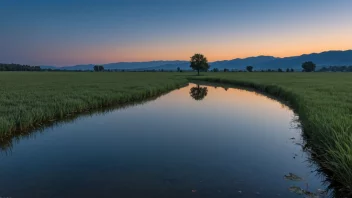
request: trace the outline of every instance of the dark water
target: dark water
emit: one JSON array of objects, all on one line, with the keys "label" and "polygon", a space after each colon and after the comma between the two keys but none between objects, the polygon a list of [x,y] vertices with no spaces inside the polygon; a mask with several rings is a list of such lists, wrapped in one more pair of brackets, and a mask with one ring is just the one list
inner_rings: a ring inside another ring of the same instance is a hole
[{"label": "dark water", "polygon": [[[301,143],[301,131],[297,126],[295,115],[289,108],[278,102],[256,93],[237,89],[205,86],[208,89],[198,89],[194,83],[189,86],[172,92],[153,101],[123,109],[117,109],[111,112],[80,117],[73,122],[46,129],[40,133],[33,133],[33,137],[18,140],[9,151],[0,153],[0,197],[86,197],[103,197],[136,198],[151,197],[156,198],[173,197],[178,198],[201,197],[304,197],[288,191],[288,188],[294,185],[313,192],[322,187],[321,178],[316,176],[315,167],[307,161],[307,155],[297,143]],[[295,181],[285,180],[283,176],[291,172],[301,177],[304,181]]]}]

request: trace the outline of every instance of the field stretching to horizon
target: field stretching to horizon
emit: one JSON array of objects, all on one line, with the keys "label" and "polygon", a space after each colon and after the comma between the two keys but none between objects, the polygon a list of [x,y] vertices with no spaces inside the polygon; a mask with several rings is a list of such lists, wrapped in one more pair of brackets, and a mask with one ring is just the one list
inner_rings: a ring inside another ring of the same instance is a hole
[{"label": "field stretching to horizon", "polygon": [[184,72],[95,72],[0,72],[0,127],[0,138],[15,136],[17,132],[24,131],[38,127],[47,122],[52,122],[74,114],[117,104],[123,104],[156,96],[187,84],[188,80],[199,80],[222,83],[253,88],[272,95],[288,102],[300,117],[308,147],[324,172],[328,174],[332,182],[336,184],[341,192],[347,193],[352,192],[352,98],[352,73],[292,73],[230,72],[226,73],[222,72],[216,73],[210,72],[204,73],[200,76],[196,76],[192,73]]}]

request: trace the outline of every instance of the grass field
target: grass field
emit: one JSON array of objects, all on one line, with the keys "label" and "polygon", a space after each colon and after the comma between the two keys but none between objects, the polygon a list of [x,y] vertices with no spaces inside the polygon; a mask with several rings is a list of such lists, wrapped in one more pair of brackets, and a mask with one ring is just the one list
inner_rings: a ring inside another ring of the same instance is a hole
[{"label": "grass field", "polygon": [[39,126],[42,122],[64,118],[68,115],[115,104],[120,104],[143,99],[163,93],[185,84],[188,78],[250,87],[265,92],[289,102],[299,115],[304,129],[308,144],[324,172],[329,174],[331,180],[340,184],[339,188],[345,192],[352,192],[352,73],[346,73],[245,73],[209,73],[202,73],[205,75],[198,77],[191,73],[98,73],[76,73],[72,72],[58,73],[38,72],[34,73],[28,72],[0,72],[0,137],[10,136],[18,130],[24,130]]},{"label": "grass field", "polygon": [[18,130],[26,130],[38,126],[43,122],[64,118],[69,115],[114,104],[121,104],[133,101],[145,99],[174,89],[187,83],[186,79],[182,76],[171,73],[96,73],[62,72],[64,73],[48,72],[0,72],[0,136],[10,136]]},{"label": "grass field", "polygon": [[344,191],[342,194],[348,194],[352,192],[352,73],[208,73],[204,76],[198,77],[191,77],[191,79],[199,79],[207,81],[224,83],[254,88],[272,95],[289,102],[299,115],[302,123],[307,142],[319,164],[330,177],[331,181],[337,185],[339,190]]}]

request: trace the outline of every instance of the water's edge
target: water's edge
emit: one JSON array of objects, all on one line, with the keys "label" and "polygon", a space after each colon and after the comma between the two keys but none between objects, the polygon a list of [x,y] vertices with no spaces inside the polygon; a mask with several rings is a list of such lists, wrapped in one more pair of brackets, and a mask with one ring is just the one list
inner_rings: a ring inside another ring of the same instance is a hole
[{"label": "water's edge", "polygon": [[[67,116],[63,119],[60,119],[49,122],[44,123],[38,127],[24,132],[19,133],[14,137],[9,138],[7,142],[2,142],[3,139],[0,139],[0,145],[5,147],[0,149],[11,149],[13,145],[12,146],[12,141],[22,139],[22,137],[27,137],[34,136],[38,133],[42,133],[46,129],[58,126],[59,125],[75,121],[81,118],[88,117],[96,115],[100,116],[110,112],[146,103],[150,101],[153,101],[164,95],[169,93],[177,89],[175,88],[161,93],[157,95],[140,100],[135,100],[127,103],[121,104],[109,105],[104,108],[96,108],[96,109],[74,114]],[[280,97],[278,97],[273,94],[248,86],[238,86],[234,84],[214,81],[198,81],[198,78],[196,81],[192,80],[188,83],[193,83],[201,85],[217,87],[223,87],[227,92],[227,88],[237,88],[259,94],[274,100],[286,106],[291,111],[296,114],[294,107],[291,105],[290,101],[284,100]],[[304,135],[302,132],[302,136]]]},{"label": "water's edge", "polygon": [[249,89],[269,97],[275,100],[288,106],[294,113],[298,115],[302,130],[302,135],[304,139],[304,147],[310,154],[310,158],[309,160],[317,164],[319,168],[319,174],[323,175],[327,180],[323,182],[329,185],[328,187],[331,192],[331,196],[336,197],[351,197],[352,195],[351,187],[347,186],[340,182],[333,179],[334,178],[334,170],[328,169],[324,166],[323,161],[319,158],[319,154],[324,154],[324,151],[320,150],[313,145],[315,144],[310,144],[310,131],[314,129],[309,122],[306,115],[306,107],[302,103],[303,99],[299,95],[285,89],[277,85],[271,85],[259,84],[251,82],[232,80],[225,79],[212,77],[188,77],[189,80],[192,81],[214,83],[218,83],[224,85],[228,85],[242,89]]},{"label": "water's edge", "polygon": [[[149,101],[152,101],[176,89],[179,89],[188,85],[188,81],[187,83],[176,83],[171,86],[165,86],[165,89],[156,90],[156,92],[146,91],[146,94],[141,92],[140,95],[131,96],[131,100],[124,102],[117,102],[113,104],[108,104],[101,107],[95,108],[91,108],[80,111],[73,111],[61,118],[54,119],[50,120],[44,120],[37,123],[33,123],[33,127],[29,127],[24,129],[17,129],[6,134],[0,134],[0,151],[6,151],[12,147],[14,140],[18,140],[25,137],[30,137],[33,132],[39,132],[43,131],[47,128],[51,128],[62,124],[71,122],[81,117],[86,116],[91,116],[97,114],[102,114],[110,112],[119,109],[129,108],[128,107],[145,103]],[[146,97],[142,97],[143,95],[147,95]]]},{"label": "water's edge", "polygon": [[69,113],[71,114],[64,115],[64,117],[51,120],[44,120],[41,122],[33,124],[34,126],[22,130],[18,129],[8,134],[0,135],[0,150],[5,151],[11,148],[13,144],[13,140],[17,140],[24,137],[30,137],[33,132],[41,132],[48,128],[52,128],[59,125],[72,122],[77,119],[81,117],[90,116],[97,114],[102,114],[110,112],[118,109],[122,109],[137,105],[143,104],[147,102],[155,100],[160,97],[169,93],[174,90],[182,88],[187,86],[191,83],[214,86],[243,89],[244,90],[258,93],[272,99],[277,101],[287,106],[296,113],[295,109],[291,107],[289,101],[279,98],[274,95],[268,93],[261,90],[255,89],[254,87],[238,85],[229,83],[223,83],[216,80],[212,80],[204,79],[200,80],[196,78],[195,79],[189,78],[189,81],[186,83],[180,83],[176,84],[172,87],[167,87],[163,90],[159,90],[155,93],[153,92],[149,92],[149,96],[144,98],[132,96],[133,100],[127,102],[121,103],[108,104],[102,107],[96,108],[92,108],[80,111],[76,111]]}]

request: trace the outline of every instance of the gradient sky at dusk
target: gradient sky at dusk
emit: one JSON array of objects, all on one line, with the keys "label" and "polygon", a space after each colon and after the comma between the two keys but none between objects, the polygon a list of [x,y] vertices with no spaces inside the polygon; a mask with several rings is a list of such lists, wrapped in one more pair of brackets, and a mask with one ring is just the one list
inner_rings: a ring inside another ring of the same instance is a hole
[{"label": "gradient sky at dusk", "polygon": [[0,0],[0,63],[16,63],[36,65],[70,65],[91,63],[96,64],[125,61],[174,60],[188,60],[190,56],[196,52],[203,53],[212,61],[259,55],[271,55],[281,57],[330,50],[344,50],[352,48],[352,0],[207,0]]}]

